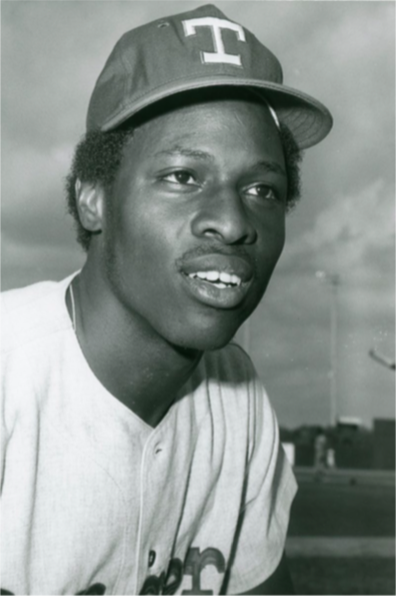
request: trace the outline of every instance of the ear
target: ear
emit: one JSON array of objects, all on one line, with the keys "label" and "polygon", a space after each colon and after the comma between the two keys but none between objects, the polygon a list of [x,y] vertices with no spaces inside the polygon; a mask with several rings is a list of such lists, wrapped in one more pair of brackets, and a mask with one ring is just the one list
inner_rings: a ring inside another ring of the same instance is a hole
[{"label": "ear", "polygon": [[78,178],[75,185],[76,201],[80,222],[85,229],[92,232],[97,232],[102,230],[105,199],[104,189],[100,185],[83,182],[82,183]]}]

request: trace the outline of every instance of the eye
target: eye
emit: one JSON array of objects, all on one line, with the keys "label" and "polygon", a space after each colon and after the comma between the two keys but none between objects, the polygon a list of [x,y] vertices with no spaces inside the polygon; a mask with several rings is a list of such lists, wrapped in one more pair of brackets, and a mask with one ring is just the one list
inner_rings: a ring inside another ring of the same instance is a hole
[{"label": "eye", "polygon": [[262,184],[258,184],[246,189],[246,194],[262,199],[274,201],[281,201],[280,197],[277,191],[270,186]]},{"label": "eye", "polygon": [[186,170],[179,170],[166,174],[161,178],[166,181],[170,182],[174,184],[185,185],[195,185],[197,182],[195,177],[191,173]]}]

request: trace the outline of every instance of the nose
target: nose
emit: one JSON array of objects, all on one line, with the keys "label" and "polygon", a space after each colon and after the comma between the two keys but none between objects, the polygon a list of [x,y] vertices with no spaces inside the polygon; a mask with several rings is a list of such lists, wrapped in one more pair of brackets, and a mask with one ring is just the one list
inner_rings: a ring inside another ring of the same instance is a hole
[{"label": "nose", "polygon": [[192,231],[195,236],[200,237],[211,237],[220,240],[226,244],[250,244],[254,243],[257,237],[257,233],[246,207],[236,189],[228,188],[215,191],[213,189],[209,196],[203,197],[198,211],[195,215],[192,222]]}]

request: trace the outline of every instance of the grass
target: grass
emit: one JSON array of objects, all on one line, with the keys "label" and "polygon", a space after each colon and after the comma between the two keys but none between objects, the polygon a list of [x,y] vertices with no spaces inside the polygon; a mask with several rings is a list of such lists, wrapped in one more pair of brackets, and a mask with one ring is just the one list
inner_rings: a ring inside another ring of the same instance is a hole
[{"label": "grass", "polygon": [[370,558],[366,557],[352,558],[319,557],[305,558],[294,557],[287,559],[297,595],[304,595],[374,595],[379,596],[395,594],[395,560],[390,558]]},{"label": "grass", "polygon": [[393,537],[395,530],[395,490],[394,486],[379,487],[370,485],[349,485],[301,483],[292,507],[289,531],[289,536],[384,536]]}]

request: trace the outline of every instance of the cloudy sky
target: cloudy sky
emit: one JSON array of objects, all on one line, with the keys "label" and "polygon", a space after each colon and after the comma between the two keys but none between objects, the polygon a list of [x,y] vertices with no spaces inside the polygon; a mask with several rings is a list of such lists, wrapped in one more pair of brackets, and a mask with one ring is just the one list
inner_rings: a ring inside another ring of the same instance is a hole
[{"label": "cloudy sky", "polygon": [[[261,1],[216,2],[226,15],[253,31],[281,60],[286,84],[312,94],[328,107],[336,120],[333,131],[324,142],[306,152],[303,167],[303,198],[297,209],[287,217],[288,242],[265,298],[239,336],[250,353],[275,405],[281,424],[292,427],[304,423],[328,424],[330,413],[330,317],[332,298],[332,285],[314,274],[323,270],[329,277],[338,275],[337,310],[336,398],[338,415],[358,416],[368,425],[374,417],[394,417],[394,373],[367,356],[370,349],[394,360],[394,287],[395,67],[395,6],[393,2],[369,1]],[[126,30],[162,16],[192,9],[202,2],[89,0],[2,1],[2,289],[7,289],[46,279],[61,279],[81,266],[85,257],[75,243],[71,221],[65,213],[63,187],[74,146],[84,131],[86,108],[95,80],[115,42]]]}]

